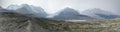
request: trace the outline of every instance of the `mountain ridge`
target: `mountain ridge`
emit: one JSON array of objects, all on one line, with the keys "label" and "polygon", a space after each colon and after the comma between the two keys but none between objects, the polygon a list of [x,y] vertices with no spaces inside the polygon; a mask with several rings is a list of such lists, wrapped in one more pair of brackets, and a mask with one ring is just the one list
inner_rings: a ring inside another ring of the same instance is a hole
[{"label": "mountain ridge", "polygon": [[100,16],[101,15],[97,15],[95,14],[99,14],[110,15],[114,15],[119,16],[109,11],[106,11],[99,8],[93,8],[95,9],[90,9],[83,11],[82,15],[83,14],[86,15],[97,18],[102,19],[106,19]]},{"label": "mountain ridge", "polygon": [[83,15],[78,12],[76,12],[78,11],[71,8],[68,7],[62,10],[60,11],[62,12],[57,13],[59,14],[55,13],[58,15],[54,16],[53,20],[55,18],[56,19],[69,20],[81,20],[83,17],[83,20],[88,18],[93,19],[91,17],[84,15]]},{"label": "mountain ridge", "polygon": [[[16,9],[13,8],[11,8],[11,10],[13,9],[13,13],[14,12],[21,14],[27,15],[30,16],[30,15],[36,17],[41,17],[46,18],[47,14],[44,10],[43,8],[30,5],[26,4],[23,4],[18,7],[20,8],[14,8]],[[10,8],[9,7],[17,7],[15,6],[17,5],[14,5],[7,7],[10,9]]]}]

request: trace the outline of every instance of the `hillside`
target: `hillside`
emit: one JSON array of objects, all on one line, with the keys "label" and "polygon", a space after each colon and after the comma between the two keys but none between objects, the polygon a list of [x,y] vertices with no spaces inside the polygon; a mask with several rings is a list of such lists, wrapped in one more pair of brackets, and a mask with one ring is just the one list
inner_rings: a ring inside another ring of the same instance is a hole
[{"label": "hillside", "polygon": [[19,16],[19,14],[13,14],[15,13],[11,14],[7,13],[2,13],[4,14],[0,14],[0,32],[120,32],[120,20],[118,19],[109,20],[105,20],[99,21],[101,20],[97,21],[98,20],[94,21],[90,22],[91,21],[83,22],[71,22],[65,21],[67,22],[60,20],[53,20],[42,18],[27,17],[23,16]]}]

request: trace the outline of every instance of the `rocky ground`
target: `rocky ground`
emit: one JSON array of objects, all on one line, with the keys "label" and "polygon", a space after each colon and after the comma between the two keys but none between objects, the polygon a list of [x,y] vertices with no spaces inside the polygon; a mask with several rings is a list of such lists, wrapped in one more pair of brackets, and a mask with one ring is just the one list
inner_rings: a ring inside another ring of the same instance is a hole
[{"label": "rocky ground", "polygon": [[59,20],[53,20],[42,18],[38,18],[30,17],[20,16],[17,14],[0,14],[0,32],[120,32],[120,19],[105,20],[101,20],[97,21],[99,20],[94,21],[90,22],[92,21],[82,22],[71,22]]}]

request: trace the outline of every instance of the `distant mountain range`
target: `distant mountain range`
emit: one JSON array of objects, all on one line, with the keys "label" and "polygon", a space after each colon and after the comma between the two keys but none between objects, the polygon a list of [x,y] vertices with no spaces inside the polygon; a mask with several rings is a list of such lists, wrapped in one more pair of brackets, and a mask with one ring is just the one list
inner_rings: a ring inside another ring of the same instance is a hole
[{"label": "distant mountain range", "polygon": [[[79,11],[72,8],[67,7],[63,9],[61,9],[61,10],[54,14],[53,15],[52,13],[52,17],[48,17],[52,19],[63,20],[85,20],[98,19],[109,19],[120,18],[120,15],[117,15],[111,12],[103,10],[99,8],[90,9],[86,10],[81,13],[77,12]],[[13,5],[7,6],[9,7],[5,9],[1,7],[0,8],[0,12],[4,12],[6,11],[9,12],[7,11],[12,12],[18,13],[23,15],[35,17],[42,18],[47,18],[47,16],[51,16],[51,15],[49,15],[45,12],[43,8],[30,5],[26,4],[21,4],[23,5]]]}]

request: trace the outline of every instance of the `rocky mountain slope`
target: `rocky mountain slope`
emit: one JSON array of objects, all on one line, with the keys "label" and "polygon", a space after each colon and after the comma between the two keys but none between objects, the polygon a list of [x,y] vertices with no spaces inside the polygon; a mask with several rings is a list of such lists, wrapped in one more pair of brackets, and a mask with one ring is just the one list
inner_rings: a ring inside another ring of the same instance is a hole
[{"label": "rocky mountain slope", "polygon": [[7,13],[3,13],[1,14],[0,15],[0,32],[120,32],[120,20],[119,19],[107,20],[103,20],[99,21],[101,20],[97,21],[99,20],[93,21],[79,22],[73,22],[58,20],[54,20],[42,18],[36,18],[32,17],[20,16],[19,14],[13,13],[11,14]]},{"label": "rocky mountain slope", "polygon": [[21,5],[11,5],[6,8],[9,10],[14,10],[12,11],[20,14],[28,15],[29,16],[30,15],[36,17],[41,17],[45,18],[47,15],[47,14],[44,10],[43,8],[34,6],[33,5],[23,4]]},{"label": "rocky mountain slope", "polygon": [[56,15],[55,15],[53,19],[66,20],[84,20],[93,19],[95,19],[91,17],[86,15],[81,14],[78,12],[77,11],[77,10],[67,7],[68,8],[65,8],[59,12],[55,14],[58,14]]},{"label": "rocky mountain slope", "polygon": [[[118,16],[117,18],[118,15],[115,14],[109,11],[103,10],[99,8],[95,8],[93,9],[89,9],[82,12],[82,14],[90,16],[95,18],[106,19],[110,19],[119,18]],[[111,18],[112,16],[110,15],[112,15],[117,16],[115,17]],[[100,17],[102,16],[110,16],[108,17]],[[100,14],[101,14],[101,15],[100,16]]]}]

